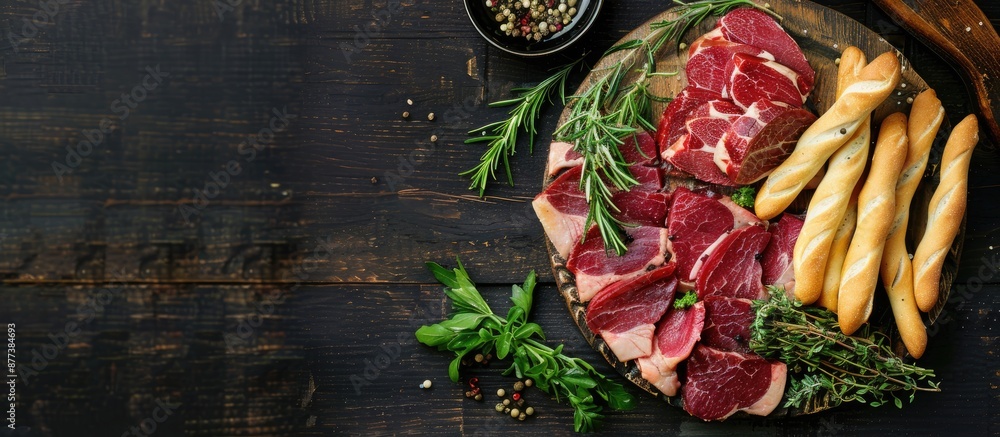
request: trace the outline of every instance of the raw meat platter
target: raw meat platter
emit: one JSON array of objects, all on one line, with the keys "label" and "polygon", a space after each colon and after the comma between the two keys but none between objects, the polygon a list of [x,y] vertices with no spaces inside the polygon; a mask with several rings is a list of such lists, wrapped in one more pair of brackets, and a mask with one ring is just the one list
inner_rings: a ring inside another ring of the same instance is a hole
[{"label": "raw meat platter", "polygon": [[[698,177],[713,184],[672,173],[665,174],[654,163],[661,154],[657,143],[675,144],[679,136],[655,138],[668,135],[662,125],[659,133],[640,136],[637,148],[633,141],[621,149],[627,162],[654,162],[630,168],[641,185],[616,195],[615,202],[622,209],[620,218],[639,227],[628,228],[630,251],[614,264],[642,266],[663,264],[666,245],[675,258],[668,269],[634,269],[630,274],[611,274],[586,267],[609,263],[595,227],[591,228],[583,245],[593,245],[587,251],[578,246],[578,235],[548,235],[545,239],[557,283],[574,320],[585,338],[619,373],[644,390],[676,406],[684,406],[676,374],[656,374],[655,369],[677,364],[662,362],[671,356],[656,344],[652,355],[619,346],[616,354],[608,342],[631,345],[628,338],[601,338],[588,327],[588,308],[614,301],[618,305],[638,307],[656,301],[647,311],[661,316],[671,304],[678,277],[695,281],[691,272],[717,261],[710,258],[751,253],[758,257],[727,263],[710,274],[698,274],[698,282],[730,282],[755,264],[766,283],[778,284],[791,266],[772,260],[790,252],[788,234],[796,235],[802,223],[789,214],[771,220],[769,227],[744,225],[760,221],[754,214],[730,202],[731,185],[755,169],[731,167],[716,175]],[[734,85],[731,98],[736,104],[703,105],[707,114],[753,114],[759,118],[769,110],[780,109],[781,129],[800,132],[833,104],[837,85],[837,60],[848,45],[860,48],[871,59],[894,48],[861,24],[833,10],[805,1],[775,1],[771,9],[782,17],[781,25],[799,46],[809,65],[791,65],[792,69],[811,72],[801,75],[812,89],[803,105],[793,84],[771,93],[778,102],[766,109],[751,101],[740,102]],[[654,343],[682,345],[692,329],[700,332],[701,339],[724,349],[685,345],[691,351],[686,366],[708,369],[714,366],[726,366],[744,346],[736,344],[746,336],[732,326],[748,325],[750,299],[759,298],[756,291],[733,283],[729,297],[705,297],[687,311],[669,313],[657,323]],[[657,60],[657,71],[679,74],[651,81],[654,95],[699,100],[684,88],[690,83],[685,74],[690,47],[698,37],[715,29],[718,17],[710,17],[686,33],[680,50],[665,49]],[[552,142],[542,192],[539,196],[551,212],[558,202],[580,202],[576,185],[581,169],[573,164],[569,144]],[[931,150],[926,177],[914,196],[907,235],[909,244],[925,232],[926,208],[936,186],[945,135],[939,134]],[[929,87],[897,51],[903,77],[894,92],[873,113],[873,126],[894,111],[908,111],[915,95]],[[934,308],[925,315],[925,322],[932,325],[946,301],[957,269],[964,233],[964,223],[947,255],[941,277],[941,292]],[[897,337],[892,346],[898,356],[907,356],[900,342],[883,294],[869,320]],[[800,408],[775,407],[769,416],[811,414],[831,407],[820,400]],[[582,228],[582,210],[574,216],[538,214],[542,221],[565,221],[555,225]],[[649,34],[651,23],[675,17],[668,10],[631,32],[620,43]],[[743,371],[778,372],[762,359],[757,362],[733,362]],[[623,291],[637,289],[666,295],[642,302],[630,301]],[[700,254],[711,241],[718,245],[709,257],[683,257],[684,251]],[[620,52],[600,60],[594,71],[620,59]],[[691,118],[686,123],[692,141],[700,141]],[[660,328],[674,333],[675,340],[660,341]],[[657,122],[667,103],[657,103],[652,110]],[[788,211],[803,212],[806,205],[800,198]],[[769,393],[763,395],[773,405],[783,393]],[[686,219],[712,217],[706,223],[686,224]],[[582,83],[581,90],[592,86],[593,74]],[[947,134],[950,128],[946,118],[940,132]],[[693,161],[688,173],[696,174],[698,162]],[[715,239],[715,233],[729,232],[726,238]],[[758,391],[776,391],[765,384]],[[756,68],[747,60],[742,68]],[[559,124],[567,118],[568,109],[564,111]]]}]

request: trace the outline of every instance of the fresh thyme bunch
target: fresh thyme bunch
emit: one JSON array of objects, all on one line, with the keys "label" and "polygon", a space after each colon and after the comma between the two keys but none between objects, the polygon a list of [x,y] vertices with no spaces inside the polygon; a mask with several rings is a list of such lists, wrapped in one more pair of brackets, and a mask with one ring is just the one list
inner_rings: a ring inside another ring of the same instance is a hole
[{"label": "fresh thyme bunch", "polygon": [[926,379],[935,377],[933,370],[905,363],[889,349],[887,336],[868,325],[855,336],[849,336],[842,333],[837,322],[837,315],[823,308],[806,306],[788,297],[781,287],[769,287],[770,299],[754,301],[753,309],[757,317],[751,327],[750,349],[763,357],[779,359],[788,365],[790,374],[786,406],[800,407],[824,402],[830,406],[852,401],[878,406],[888,403],[890,396],[897,407],[902,408],[902,400],[897,396],[898,392],[910,392],[911,403],[917,391],[940,391],[936,382]]}]

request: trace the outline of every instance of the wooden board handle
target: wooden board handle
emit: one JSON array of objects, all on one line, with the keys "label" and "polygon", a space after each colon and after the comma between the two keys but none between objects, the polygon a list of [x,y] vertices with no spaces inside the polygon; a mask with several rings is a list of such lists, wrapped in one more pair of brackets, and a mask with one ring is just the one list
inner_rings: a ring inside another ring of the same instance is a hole
[{"label": "wooden board handle", "polygon": [[1000,78],[994,76],[1000,75],[1000,38],[988,19],[972,0],[872,0],[898,23],[941,56],[955,65],[973,94],[983,127],[995,145],[1000,145],[1000,129],[995,117],[1000,114]]}]

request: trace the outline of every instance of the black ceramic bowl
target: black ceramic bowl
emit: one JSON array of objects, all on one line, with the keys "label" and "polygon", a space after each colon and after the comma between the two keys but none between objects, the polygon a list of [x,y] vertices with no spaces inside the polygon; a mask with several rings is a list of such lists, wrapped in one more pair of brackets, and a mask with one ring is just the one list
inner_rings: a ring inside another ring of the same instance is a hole
[{"label": "black ceramic bowl", "polygon": [[465,0],[465,8],[476,30],[489,42],[496,47],[513,54],[524,56],[540,56],[554,53],[571,45],[586,33],[595,21],[603,4],[603,0],[578,0],[577,6],[578,12],[571,22],[560,31],[538,41],[530,40],[526,38],[508,36],[500,31],[500,24],[495,21],[496,13],[487,8],[484,0]]}]

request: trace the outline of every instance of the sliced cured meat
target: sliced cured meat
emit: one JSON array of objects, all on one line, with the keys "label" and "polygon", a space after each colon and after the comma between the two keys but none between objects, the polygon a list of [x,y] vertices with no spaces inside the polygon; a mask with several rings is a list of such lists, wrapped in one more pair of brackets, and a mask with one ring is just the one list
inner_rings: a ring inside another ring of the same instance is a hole
[{"label": "sliced cured meat", "polygon": [[755,355],[738,352],[727,352],[703,345],[697,345],[687,363],[687,379],[682,391],[684,408],[691,414],[704,420],[723,420],[738,411],[745,411],[750,414],[765,416],[776,408],[782,397],[786,383],[787,371],[785,364],[777,361],[769,361]]},{"label": "sliced cured meat", "polygon": [[675,396],[680,386],[677,370],[678,365],[690,355],[696,343],[700,339],[705,319],[705,308],[703,303],[699,302],[689,308],[682,310],[671,308],[657,326],[652,353],[647,357],[640,358],[637,362],[641,372],[642,377],[667,396]]},{"label": "sliced cured meat", "polygon": [[793,215],[785,213],[778,222],[771,225],[768,230],[771,235],[771,239],[761,258],[763,284],[782,286],[788,294],[794,291],[794,269],[792,264],[793,250],[803,225],[803,220]]},{"label": "sliced cured meat", "polygon": [[574,246],[569,255],[566,266],[575,276],[577,289],[581,302],[586,302],[593,298],[601,289],[615,282],[629,279],[642,275],[646,271],[664,264],[667,241],[667,229],[641,226],[624,229],[630,240],[627,244],[627,252],[621,256],[616,256],[605,251],[604,243],[597,227],[591,227],[587,233],[585,241]]},{"label": "sliced cured meat", "polygon": [[721,94],[689,86],[678,94],[664,110],[657,129],[656,142],[661,151],[675,143],[686,131],[685,123],[689,113],[704,103],[714,100],[722,100]]},{"label": "sliced cured meat", "polygon": [[[546,233],[560,255],[565,259],[582,235],[588,208],[584,194],[579,188],[579,180],[583,169],[579,166],[571,168],[558,177],[541,193],[533,200],[532,205]],[[612,215],[625,224],[658,227],[664,227],[670,199],[669,194],[657,191],[663,186],[661,173],[656,168],[636,165],[629,169],[641,184],[629,191],[614,193],[612,202],[621,210]]]},{"label": "sliced cured meat", "polygon": [[761,49],[748,45],[729,41],[722,39],[709,39],[700,42],[696,51],[690,56],[686,66],[686,75],[689,85],[717,93],[725,97],[729,97],[729,75],[726,70],[728,65],[736,54],[741,54],[773,60],[774,56]]},{"label": "sliced cured meat", "polygon": [[744,53],[736,53],[725,67],[725,75],[727,82],[727,96],[742,108],[747,108],[755,102],[762,99],[785,103],[795,107],[800,107],[805,101],[808,94],[800,91],[796,84],[798,80],[798,74],[789,68],[776,62]]},{"label": "sliced cured meat", "polygon": [[708,145],[716,145],[735,120],[744,114],[744,110],[731,102],[722,100],[714,100],[703,104],[691,112],[685,122],[687,132]]},{"label": "sliced cured meat", "polygon": [[725,233],[735,228],[741,228],[753,223],[761,223],[752,213],[736,205],[727,198],[718,199],[680,187],[674,191],[667,223],[670,235],[669,242],[670,251],[677,264],[677,275],[680,281],[690,281],[694,279],[692,272],[696,263],[705,251]]},{"label": "sliced cured meat", "polygon": [[689,59],[695,56],[701,49],[703,44],[710,42],[719,41],[719,40],[728,41],[724,35],[722,29],[717,27],[712,30],[702,35],[693,42],[689,48],[688,53]]},{"label": "sliced cured meat", "polygon": [[781,103],[759,100],[748,107],[746,113],[734,120],[722,136],[714,152],[714,163],[735,183],[739,185],[750,184],[768,175],[791,154],[801,134],[816,120],[816,116],[804,109],[792,107]]},{"label": "sliced cured meat", "polygon": [[648,133],[642,130],[634,136],[630,135],[625,137],[624,142],[619,148],[625,162],[631,165],[638,164],[652,164],[659,160],[659,153],[655,139]]},{"label": "sliced cured meat", "polygon": [[573,149],[574,145],[566,142],[553,141],[550,145],[549,151],[547,168],[549,176],[554,176],[564,169],[576,166],[582,165],[583,161],[583,157]]},{"label": "sliced cured meat", "polygon": [[773,55],[775,60],[795,71],[799,76],[799,87],[802,94],[807,94],[812,88],[815,78],[815,72],[809,64],[798,45],[770,15],[755,8],[739,8],[728,13],[717,22],[716,27],[725,39],[760,48]]},{"label": "sliced cured meat", "polygon": [[570,250],[582,237],[588,209],[584,195],[579,189],[579,181],[582,167],[572,167],[557,178],[541,193],[536,196],[532,203],[533,208],[542,225],[543,229],[555,247],[557,251],[564,259],[569,256]]},{"label": "sliced cured meat", "polygon": [[705,143],[692,134],[684,134],[672,145],[663,152],[663,158],[676,168],[702,181],[725,186],[731,186],[735,185],[729,178],[715,163],[716,147]]},{"label": "sliced cured meat", "polygon": [[652,352],[652,344],[657,323],[665,314],[673,301],[677,283],[674,273],[674,264],[670,263],[633,279],[617,282],[605,288],[592,299],[587,307],[586,322],[590,330],[602,338],[619,360],[623,362],[647,356]]},{"label": "sliced cured meat", "polygon": [[752,310],[752,301],[745,299],[738,299],[712,295],[707,297],[703,300],[706,312],[706,316],[701,344],[722,350],[749,353],[750,327],[754,320],[755,316]]},{"label": "sliced cured meat", "polygon": [[762,269],[759,260],[771,236],[764,227],[755,225],[734,230],[722,237],[712,250],[706,252],[703,265],[698,269],[694,288],[701,298],[713,295],[738,298],[753,299],[763,298],[765,291],[761,281]]}]

